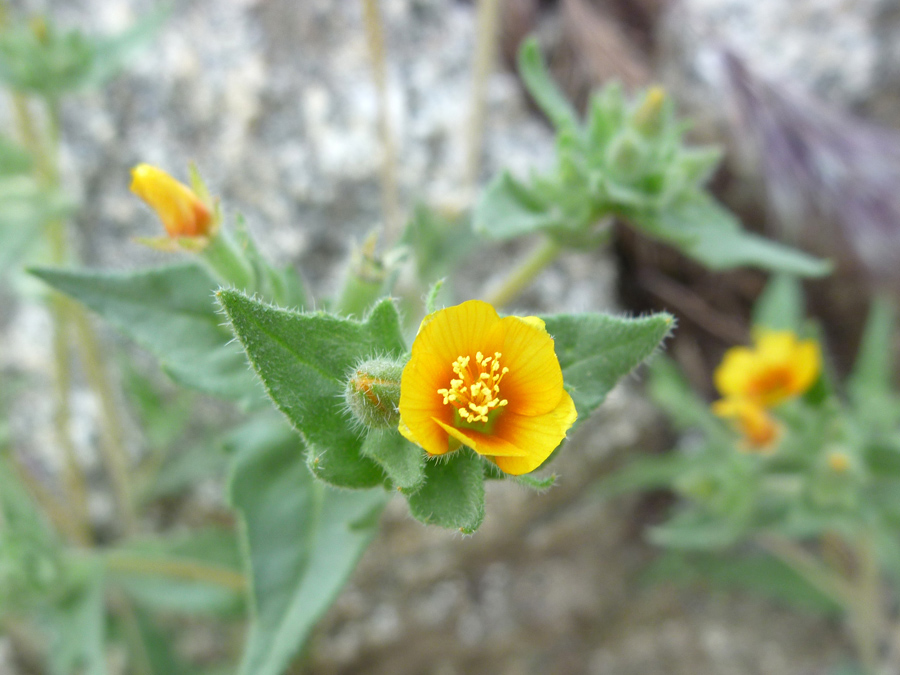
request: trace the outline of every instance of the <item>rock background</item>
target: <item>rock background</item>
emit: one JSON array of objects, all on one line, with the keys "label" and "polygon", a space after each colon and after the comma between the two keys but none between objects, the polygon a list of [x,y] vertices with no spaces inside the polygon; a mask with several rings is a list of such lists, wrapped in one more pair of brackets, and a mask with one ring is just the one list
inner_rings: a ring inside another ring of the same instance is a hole
[{"label": "rock background", "polygon": [[[835,625],[738,594],[642,586],[639,569],[655,555],[639,536],[647,515],[632,503],[603,504],[591,497],[590,485],[628,452],[662,449],[671,441],[632,378],[612,394],[604,409],[581,429],[554,466],[560,484],[542,496],[508,484],[489,485],[487,519],[477,535],[467,538],[414,523],[398,499],[385,514],[383,532],[366,554],[351,583],[316,632],[309,672],[411,675],[593,673],[606,675],[813,674],[839,662],[846,649]],[[129,167],[144,160],[178,174],[193,159],[229,212],[241,211],[262,248],[279,262],[295,264],[319,298],[335,290],[350,247],[380,222],[376,110],[359,3],[322,0],[186,0],[179,2],[166,29],[125,75],[100,92],[79,96],[64,107],[64,162],[67,181],[86,204],[78,217],[77,248],[90,266],[128,268],[159,262],[164,256],[134,245],[133,236],[155,234],[154,217],[127,192]],[[463,204],[463,154],[474,22],[472,3],[443,0],[382,0],[389,55],[389,85],[402,203]],[[16,441],[52,468],[55,459],[45,451],[52,410],[48,319],[34,303],[14,301],[15,294],[4,292],[0,314],[1,374],[39,385],[22,396],[13,411]],[[552,158],[552,135],[529,111],[512,76],[498,72],[491,81],[483,173],[486,178],[504,165],[521,172]],[[609,254],[567,255],[543,274],[518,305],[536,311],[621,310],[616,300],[616,263]],[[152,6],[150,0],[19,0],[14,7],[53,13],[59,24],[103,32],[119,30]],[[527,247],[527,242],[474,255],[457,290],[461,298],[481,295]],[[691,11],[718,26],[742,4],[753,35],[764,22],[752,23],[765,3],[693,0]],[[848,102],[872,101],[877,72],[869,50],[846,61],[867,75],[847,74]],[[569,36],[552,3],[531,3],[521,14],[565,44]],[[87,463],[92,461],[94,401],[86,390],[79,395],[80,445]],[[851,40],[875,28],[834,22]],[[836,5],[850,16],[865,16],[871,3]],[[789,23],[770,21],[773,34],[783,29],[785,44],[796,45]],[[103,517],[103,497],[98,494],[97,517]],[[646,76],[632,64],[635,82]],[[778,53],[761,39],[763,53]]]}]

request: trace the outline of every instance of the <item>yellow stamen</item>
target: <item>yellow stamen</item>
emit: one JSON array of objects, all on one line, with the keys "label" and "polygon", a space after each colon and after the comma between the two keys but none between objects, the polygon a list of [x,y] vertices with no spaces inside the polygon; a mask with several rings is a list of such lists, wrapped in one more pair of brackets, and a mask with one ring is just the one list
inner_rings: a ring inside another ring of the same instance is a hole
[{"label": "yellow stamen", "polygon": [[457,410],[460,418],[468,423],[487,422],[491,412],[508,404],[508,400],[500,398],[500,382],[509,369],[501,366],[499,360],[502,355],[498,352],[486,357],[480,351],[475,354],[475,368],[471,367],[471,356],[459,356],[451,365],[456,378],[450,380],[450,387],[437,390],[437,393],[443,397],[443,403],[451,405]]}]

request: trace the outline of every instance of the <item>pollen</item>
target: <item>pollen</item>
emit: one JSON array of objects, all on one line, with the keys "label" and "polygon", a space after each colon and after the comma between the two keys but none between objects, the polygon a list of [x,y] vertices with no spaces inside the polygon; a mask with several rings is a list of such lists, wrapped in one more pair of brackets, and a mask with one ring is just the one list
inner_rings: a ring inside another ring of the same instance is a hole
[{"label": "pollen", "polygon": [[470,356],[460,356],[451,364],[455,377],[450,379],[449,388],[438,389],[436,393],[443,397],[443,404],[453,406],[463,421],[470,423],[487,423],[490,413],[507,405],[508,401],[502,398],[500,383],[509,370],[500,363],[501,353],[496,352],[491,356],[486,356],[480,351],[475,354],[474,363]]}]

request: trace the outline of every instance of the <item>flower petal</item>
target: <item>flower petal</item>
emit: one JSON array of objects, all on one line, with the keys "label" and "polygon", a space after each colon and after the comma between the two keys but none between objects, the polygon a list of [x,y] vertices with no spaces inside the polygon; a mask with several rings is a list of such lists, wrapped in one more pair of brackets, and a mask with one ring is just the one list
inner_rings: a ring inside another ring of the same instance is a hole
[{"label": "flower petal", "polygon": [[493,307],[489,304],[478,300],[470,300],[459,305],[447,308],[435,313],[423,323],[413,345],[413,357],[418,350],[422,355],[429,353],[444,363],[449,371],[450,365],[460,356],[472,355],[479,350],[485,352],[489,334],[494,326],[500,319]]},{"label": "flower petal", "polygon": [[734,347],[727,351],[722,361],[713,374],[716,387],[723,396],[745,395],[748,388],[748,383],[756,369],[756,359],[755,354],[749,347]]},{"label": "flower petal", "polygon": [[502,422],[503,428],[497,432],[511,444],[527,451],[527,456],[519,457],[495,455],[493,459],[500,469],[509,474],[518,475],[528,473],[536,469],[546,460],[565,438],[568,430],[577,418],[574,402],[569,394],[564,391],[562,399],[557,407],[548,413],[540,416],[524,416],[513,414],[508,414],[498,421],[498,427]]},{"label": "flower petal", "polygon": [[563,379],[553,340],[543,327],[517,317],[504,317],[493,329],[490,341],[492,348],[502,354],[501,364],[509,369],[501,384],[501,396],[509,401],[509,411],[522,415],[540,415],[553,410],[559,403],[563,388]]},{"label": "flower petal", "polygon": [[435,419],[434,421],[450,435],[461,443],[473,449],[477,454],[488,456],[501,456],[524,457],[528,454],[524,449],[514,446],[502,438],[486,434],[470,429],[459,429]]}]

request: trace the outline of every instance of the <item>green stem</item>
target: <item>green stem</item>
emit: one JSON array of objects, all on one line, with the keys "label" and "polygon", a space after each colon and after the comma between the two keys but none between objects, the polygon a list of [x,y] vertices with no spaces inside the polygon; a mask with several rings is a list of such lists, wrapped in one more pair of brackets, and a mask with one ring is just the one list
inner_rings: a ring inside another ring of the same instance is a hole
[{"label": "green stem", "polygon": [[44,513],[56,531],[66,539],[75,544],[86,546],[91,545],[91,533],[85,522],[78,518],[78,514],[73,514],[69,508],[64,508],[56,497],[33,476],[16,458],[11,456],[12,466],[16,476],[33,498],[41,507]]},{"label": "green stem", "polygon": [[383,159],[381,167],[381,193],[384,218],[384,241],[389,247],[397,240],[401,223],[396,168],[396,158],[395,143],[391,128],[387,87],[386,64],[386,52],[383,25],[378,0],[363,0],[364,21],[377,99],[378,128],[383,152]]},{"label": "green stem", "polygon": [[493,68],[497,47],[500,0],[478,0],[475,54],[473,64],[472,84],[467,138],[466,159],[466,184],[474,195],[480,170],[485,112],[485,103],[488,79]]},{"label": "green stem", "polygon": [[79,353],[84,369],[86,378],[100,401],[102,418],[102,438],[101,447],[105,464],[111,480],[121,512],[122,520],[126,533],[134,533],[137,529],[134,494],[130,474],[130,459],[125,447],[126,435],[119,416],[119,405],[111,384],[111,379],[104,362],[99,342],[87,316],[79,307],[73,307],[72,318]]},{"label": "green stem", "polygon": [[196,561],[175,559],[149,559],[122,553],[110,553],[105,558],[107,569],[114,572],[147,576],[161,576],[186,581],[194,581],[216,585],[237,593],[245,593],[248,588],[247,580],[242,574],[223,567],[208,565]]},{"label": "green stem", "polygon": [[337,296],[332,308],[334,312],[342,316],[353,316],[362,317],[366,312],[381,296],[387,275],[383,262],[376,253],[377,233],[371,233],[364,242],[353,251],[341,289]]},{"label": "green stem", "polygon": [[881,593],[882,588],[874,542],[872,536],[862,536],[855,547],[858,567],[854,601],[851,613],[851,625],[855,645],[865,672],[869,675],[876,675],[879,669],[883,624],[882,600]]},{"label": "green stem", "polygon": [[809,583],[826,595],[847,611],[853,606],[855,593],[854,588],[844,579],[796,543],[788,539],[775,535],[760,535],[756,541],[771,554],[783,562],[805,579]]},{"label": "green stem", "polygon": [[[79,524],[77,539],[81,541],[90,541],[90,525],[87,483],[70,435],[71,412],[69,398],[71,383],[71,355],[69,349],[70,323],[73,306],[63,295],[53,292],[50,299],[49,307],[53,320],[52,350],[54,359],[56,406],[54,417],[54,430],[64,455],[63,477],[70,503]],[[58,180],[52,153],[45,144],[36,126],[28,100],[23,95],[17,94],[13,96],[14,115],[21,139],[35,163],[36,175],[41,184],[49,188],[54,187]],[[55,219],[46,225],[51,261],[56,265],[63,265],[67,259],[67,251],[65,225],[61,219]],[[57,123],[51,120],[50,125],[55,128]]]},{"label": "green stem", "polygon": [[256,275],[251,265],[242,253],[233,238],[221,228],[211,239],[208,245],[200,252],[199,256],[216,279],[224,285],[231,286],[249,293],[256,292]]},{"label": "green stem", "polygon": [[558,257],[564,248],[553,239],[546,239],[525,261],[510,274],[496,291],[489,296],[488,302],[494,306],[501,307],[507,304],[514,299],[531,284],[535,277]]}]

